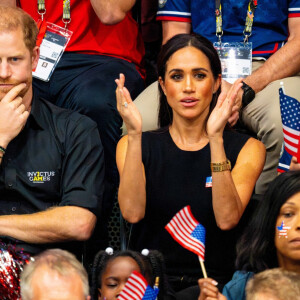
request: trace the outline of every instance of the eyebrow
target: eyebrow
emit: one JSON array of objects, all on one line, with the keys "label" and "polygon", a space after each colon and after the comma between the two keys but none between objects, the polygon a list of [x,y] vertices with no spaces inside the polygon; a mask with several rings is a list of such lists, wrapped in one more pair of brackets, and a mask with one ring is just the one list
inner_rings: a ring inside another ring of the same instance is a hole
[{"label": "eyebrow", "polygon": [[[197,71],[203,71],[208,72],[208,70],[204,68],[196,68],[191,70],[194,72]],[[170,74],[172,72],[181,72],[184,70],[180,69],[172,69],[167,73]]]},{"label": "eyebrow", "polygon": [[293,202],[288,201],[286,202],[281,206],[288,205],[295,205],[295,203]]}]

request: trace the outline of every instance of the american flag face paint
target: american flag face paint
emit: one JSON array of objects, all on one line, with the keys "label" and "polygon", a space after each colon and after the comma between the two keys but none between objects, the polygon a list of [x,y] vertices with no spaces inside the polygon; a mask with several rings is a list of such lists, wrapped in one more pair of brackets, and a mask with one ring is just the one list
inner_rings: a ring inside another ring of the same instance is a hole
[{"label": "american flag face paint", "polygon": [[285,225],[284,221],[282,221],[280,226],[277,226],[277,229],[279,238],[283,237],[287,238],[288,237],[287,234],[289,229],[290,231],[291,227]]}]

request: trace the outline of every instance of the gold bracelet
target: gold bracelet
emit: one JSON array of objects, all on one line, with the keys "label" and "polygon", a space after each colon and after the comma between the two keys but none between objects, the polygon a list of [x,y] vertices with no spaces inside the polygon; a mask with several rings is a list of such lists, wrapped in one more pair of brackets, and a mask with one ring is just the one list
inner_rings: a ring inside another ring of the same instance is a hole
[{"label": "gold bracelet", "polygon": [[227,159],[226,161],[218,163],[212,163],[211,161],[211,171],[214,172],[221,172],[229,170],[230,172],[231,168],[231,162]]}]

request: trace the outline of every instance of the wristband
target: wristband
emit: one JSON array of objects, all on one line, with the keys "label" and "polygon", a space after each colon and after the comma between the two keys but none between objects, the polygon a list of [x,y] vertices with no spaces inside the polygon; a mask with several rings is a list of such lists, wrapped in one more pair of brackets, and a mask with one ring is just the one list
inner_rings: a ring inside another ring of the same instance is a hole
[{"label": "wristband", "polygon": [[0,153],[1,151],[4,155],[6,151],[6,149],[4,147],[0,146]]},{"label": "wristband", "polygon": [[211,171],[214,172],[221,172],[229,170],[230,172],[231,168],[231,162],[227,159],[226,161],[218,163],[211,163]]}]

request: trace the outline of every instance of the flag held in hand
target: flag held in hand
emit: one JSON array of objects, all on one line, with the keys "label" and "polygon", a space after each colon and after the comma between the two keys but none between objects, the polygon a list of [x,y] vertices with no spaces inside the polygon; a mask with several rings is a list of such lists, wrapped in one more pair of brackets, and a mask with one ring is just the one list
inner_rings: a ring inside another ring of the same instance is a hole
[{"label": "flag held in hand", "polygon": [[192,214],[190,206],[186,206],[177,213],[165,227],[165,228],[178,243],[185,248],[193,252],[198,255],[201,260],[204,261],[205,249],[205,228],[196,220]]},{"label": "flag held in hand", "polygon": [[118,300],[155,300],[157,297],[159,290],[160,289],[154,289],[148,285],[146,279],[139,273],[135,271],[133,271],[126,283],[118,298]]}]

